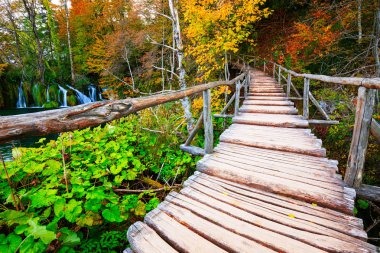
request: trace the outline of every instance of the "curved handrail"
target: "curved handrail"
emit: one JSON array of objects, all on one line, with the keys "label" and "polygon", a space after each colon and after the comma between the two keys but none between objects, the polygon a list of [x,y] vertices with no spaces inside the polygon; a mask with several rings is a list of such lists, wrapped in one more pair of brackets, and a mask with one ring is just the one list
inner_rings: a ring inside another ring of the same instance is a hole
[{"label": "curved handrail", "polygon": [[109,101],[102,101],[66,108],[46,111],[20,115],[0,117],[0,143],[29,136],[41,136],[49,134],[71,131],[95,126],[118,119],[141,110],[161,104],[181,99],[188,96],[213,88],[226,85],[230,86],[244,79],[246,71],[229,81],[216,81],[191,87],[184,90],[180,90],[173,92],[143,97]]}]

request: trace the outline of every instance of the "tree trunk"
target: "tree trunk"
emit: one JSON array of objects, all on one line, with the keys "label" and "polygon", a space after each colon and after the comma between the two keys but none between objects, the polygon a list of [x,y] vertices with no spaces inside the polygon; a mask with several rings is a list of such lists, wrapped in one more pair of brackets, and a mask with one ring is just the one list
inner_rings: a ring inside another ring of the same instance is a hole
[{"label": "tree trunk", "polygon": [[66,25],[67,39],[68,43],[69,57],[70,63],[71,75],[72,83],[76,82],[75,81],[75,73],[74,68],[72,51],[71,44],[70,26],[69,21],[69,12],[68,7],[67,0],[64,0],[65,13]]},{"label": "tree trunk", "polygon": [[23,3],[26,11],[28,15],[28,18],[31,23],[32,27],[32,31],[34,36],[37,47],[37,51],[38,57],[37,61],[38,65],[38,78],[43,86],[44,84],[45,86],[45,81],[44,77],[45,73],[45,63],[42,46],[40,41],[36,24],[36,2],[35,0],[31,0],[29,4],[27,0],[23,0]]},{"label": "tree trunk", "polygon": [[361,43],[362,39],[362,0],[357,0],[358,8],[357,18],[358,26],[358,42]]},{"label": "tree trunk", "polygon": [[[186,72],[183,66],[183,60],[184,56],[182,40],[181,36],[179,20],[178,11],[173,1],[174,0],[169,0],[169,6],[171,14],[173,21],[173,33],[176,45],[177,54],[178,70],[179,81],[181,89],[186,89],[187,87],[185,78]],[[191,132],[193,125],[193,119],[191,111],[191,106],[189,98],[185,96],[181,101],[184,111],[184,116],[187,122],[187,131]]]}]

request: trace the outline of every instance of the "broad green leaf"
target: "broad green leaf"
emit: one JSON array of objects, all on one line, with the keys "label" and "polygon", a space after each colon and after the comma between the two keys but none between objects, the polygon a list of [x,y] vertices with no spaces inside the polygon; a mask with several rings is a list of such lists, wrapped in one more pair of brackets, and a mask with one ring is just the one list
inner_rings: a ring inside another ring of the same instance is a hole
[{"label": "broad green leaf", "polygon": [[118,206],[116,204],[109,209],[105,209],[102,213],[103,216],[107,221],[112,222],[120,222],[124,220],[121,217],[120,211]]},{"label": "broad green leaf", "polygon": [[27,230],[28,233],[34,236],[35,239],[41,239],[44,244],[48,244],[53,240],[57,237],[56,236],[55,233],[46,229],[46,226],[39,226],[35,220],[31,220],[27,223],[31,226]]}]

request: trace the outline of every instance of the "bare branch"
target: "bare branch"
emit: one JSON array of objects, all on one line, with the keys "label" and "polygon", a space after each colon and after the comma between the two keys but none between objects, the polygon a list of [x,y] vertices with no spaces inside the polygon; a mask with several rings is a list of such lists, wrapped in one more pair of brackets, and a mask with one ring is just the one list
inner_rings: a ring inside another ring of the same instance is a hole
[{"label": "bare branch", "polygon": [[178,78],[180,77],[174,72],[173,72],[170,70],[163,68],[152,65],[154,66],[152,67],[158,70],[163,70],[168,72],[172,74]]}]

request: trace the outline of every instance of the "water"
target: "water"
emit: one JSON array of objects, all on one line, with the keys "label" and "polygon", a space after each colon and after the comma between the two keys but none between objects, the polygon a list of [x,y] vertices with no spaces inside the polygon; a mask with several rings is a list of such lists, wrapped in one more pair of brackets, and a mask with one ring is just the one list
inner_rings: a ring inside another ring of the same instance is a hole
[{"label": "water", "polygon": [[46,98],[47,102],[50,102],[50,99],[49,88],[51,86],[47,86],[46,93]]},{"label": "water", "polygon": [[60,86],[59,85],[60,96],[59,94],[59,99],[61,99],[61,93],[63,97],[61,104],[62,107],[67,107],[67,90]]},{"label": "water", "polygon": [[97,100],[96,96],[97,92],[96,87],[92,85],[91,84],[88,88],[89,92],[89,96],[92,102],[96,102]]},{"label": "water", "polygon": [[67,85],[67,87],[68,87],[77,93],[76,94],[76,95],[79,102],[79,104],[84,104],[93,102],[91,100],[91,99],[84,94],[78,90],[74,88],[71,86]]},{"label": "water", "polygon": [[[15,147],[36,147],[39,145],[35,143],[42,137],[30,137],[22,139],[11,141],[9,142],[0,144],[0,151],[6,160],[11,160],[12,158],[12,148]],[[30,113],[42,111],[47,109],[41,108],[25,108],[19,109],[13,108],[15,109],[0,109],[0,119],[2,117],[1,116],[14,115]],[[56,139],[58,135],[53,134],[43,137],[49,139],[47,140]]]},{"label": "water", "polygon": [[17,108],[25,108],[27,107],[26,102],[26,100],[23,89],[22,90],[22,86],[21,84],[18,88],[18,98],[17,105],[16,103]]}]

